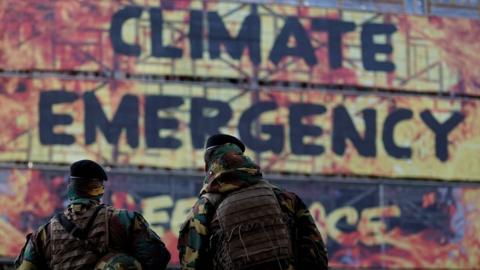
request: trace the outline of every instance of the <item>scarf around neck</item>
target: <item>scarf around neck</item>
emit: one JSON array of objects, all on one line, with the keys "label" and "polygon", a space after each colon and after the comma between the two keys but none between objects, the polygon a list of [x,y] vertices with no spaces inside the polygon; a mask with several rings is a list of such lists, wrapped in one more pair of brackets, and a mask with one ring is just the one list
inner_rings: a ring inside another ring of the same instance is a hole
[{"label": "scarf around neck", "polygon": [[87,204],[92,201],[96,202],[100,202],[101,199],[104,193],[104,186],[103,181],[99,180],[88,180],[82,179],[80,180],[70,180],[68,184],[67,191],[67,196],[69,199],[71,204],[75,204],[80,203]]},{"label": "scarf around neck", "polygon": [[230,143],[214,148],[212,153],[207,153],[208,155],[205,159],[207,171],[200,194],[209,193],[228,193],[243,187],[249,186],[258,183],[262,178],[262,174],[259,166],[254,163],[249,157],[245,156],[237,145]]}]

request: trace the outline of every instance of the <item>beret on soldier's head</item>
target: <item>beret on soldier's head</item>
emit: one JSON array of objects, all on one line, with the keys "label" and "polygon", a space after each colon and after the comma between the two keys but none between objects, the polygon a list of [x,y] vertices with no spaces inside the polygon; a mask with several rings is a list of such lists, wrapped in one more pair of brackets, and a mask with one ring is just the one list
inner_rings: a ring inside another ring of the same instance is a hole
[{"label": "beret on soldier's head", "polygon": [[83,178],[90,179],[96,179],[100,180],[107,181],[108,178],[104,170],[100,165],[93,161],[89,160],[82,160],[75,162],[71,165],[70,170],[70,176],[73,177]]},{"label": "beret on soldier's head", "polygon": [[205,148],[207,149],[213,146],[219,146],[228,143],[232,143],[236,145],[241,149],[242,153],[245,151],[245,146],[240,140],[233,136],[224,134],[215,134],[208,138]]}]

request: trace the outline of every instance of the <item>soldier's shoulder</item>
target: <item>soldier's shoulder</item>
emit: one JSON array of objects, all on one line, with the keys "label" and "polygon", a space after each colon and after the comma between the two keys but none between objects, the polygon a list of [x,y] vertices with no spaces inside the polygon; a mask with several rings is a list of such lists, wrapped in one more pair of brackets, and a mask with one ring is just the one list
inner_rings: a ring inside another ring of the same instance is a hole
[{"label": "soldier's shoulder", "polygon": [[293,192],[277,186],[272,184],[272,189],[278,201],[283,209],[293,214],[300,208],[304,208],[304,204],[303,202],[297,194]]},{"label": "soldier's shoulder", "polygon": [[147,223],[147,222],[141,213],[137,211],[134,211],[125,209],[115,208],[111,206],[108,206],[109,211],[113,212],[112,213],[112,219],[116,219],[116,220],[120,221],[121,224],[131,224],[134,222]]},{"label": "soldier's shoulder", "polygon": [[271,183],[270,182],[266,182],[272,189],[275,194],[278,198],[280,200],[284,200],[297,201],[299,198],[297,194],[295,193],[278,186]]},{"label": "soldier's shoulder", "polygon": [[51,220],[49,220],[49,221],[43,224],[37,228],[37,232],[44,231],[48,229],[49,229],[50,223],[51,225]]},{"label": "soldier's shoulder", "polygon": [[50,232],[50,228],[51,220],[48,221],[40,226],[34,231],[31,234],[32,241],[36,241],[35,242],[39,240],[42,241],[46,240],[47,236]]},{"label": "soldier's shoulder", "polygon": [[135,211],[130,210],[121,208],[117,208],[110,205],[106,205],[106,210],[110,212],[112,216],[125,216],[133,218],[134,214]]},{"label": "soldier's shoulder", "polygon": [[128,210],[126,209],[116,208],[112,206],[107,206],[106,208],[109,213],[110,219],[110,223],[115,225],[118,226],[118,225],[126,227],[130,226],[135,218],[135,211]]}]

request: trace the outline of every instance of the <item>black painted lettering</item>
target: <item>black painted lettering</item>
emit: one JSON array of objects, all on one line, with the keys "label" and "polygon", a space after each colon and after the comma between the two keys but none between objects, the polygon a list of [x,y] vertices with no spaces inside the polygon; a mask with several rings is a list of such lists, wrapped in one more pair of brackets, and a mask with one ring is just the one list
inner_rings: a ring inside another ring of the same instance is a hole
[{"label": "black painted lettering", "polygon": [[[380,61],[376,60],[376,54],[385,54],[390,55],[393,51],[393,47],[388,41],[393,33],[397,30],[396,26],[392,24],[387,24],[365,23],[362,28],[361,37],[362,51],[362,59],[363,67],[367,70],[372,71],[376,71],[391,72],[395,70],[395,64],[388,60],[384,61]],[[386,35],[387,43],[379,44],[374,42],[374,35]]]},{"label": "black painted lettering", "polygon": [[170,108],[176,108],[182,105],[184,102],[181,97],[171,96],[166,96],[150,95],[145,97],[145,128],[146,144],[148,148],[155,148],[176,149],[182,146],[181,140],[175,138],[172,136],[160,137],[160,131],[164,129],[171,130],[174,135],[177,132],[179,127],[179,123],[178,119],[167,117],[160,117],[158,114],[159,110]]},{"label": "black painted lettering", "polygon": [[109,36],[115,53],[130,56],[134,56],[138,57],[141,53],[141,47],[137,44],[129,44],[124,41],[122,37],[122,28],[125,22],[130,19],[135,18],[139,18],[142,12],[142,8],[138,6],[127,6],[122,9],[118,11],[113,15],[109,31]]},{"label": "black painted lettering", "polygon": [[191,59],[201,59],[203,56],[203,33],[204,29],[203,24],[203,16],[202,11],[198,10],[190,10],[189,31],[190,53]]},{"label": "black painted lettering", "polygon": [[404,109],[400,108],[390,113],[387,117],[384,124],[383,131],[383,141],[386,152],[391,156],[400,159],[409,159],[412,155],[412,151],[410,147],[403,147],[399,146],[395,143],[394,136],[394,131],[396,126],[401,122],[412,118],[413,114],[410,109]]},{"label": "black painted lettering", "polygon": [[315,104],[300,103],[291,105],[289,109],[290,141],[291,149],[293,154],[300,155],[319,155],[324,152],[324,147],[320,145],[304,143],[304,136],[319,136],[323,134],[322,128],[314,125],[309,125],[302,123],[302,118],[308,116],[317,115],[322,114],[326,112],[326,108],[324,106]]},{"label": "black painted lettering", "polygon": [[337,69],[342,67],[343,54],[342,53],[342,35],[355,30],[355,24],[351,22],[342,21],[338,20],[326,19],[318,19],[314,18],[312,21],[312,30],[326,31],[328,34],[328,46],[329,64],[331,69]]},{"label": "black painted lettering", "polygon": [[365,124],[365,133],[362,139],[356,128],[348,112],[344,106],[339,106],[334,109],[333,118],[333,132],[332,139],[333,151],[337,154],[342,156],[345,152],[347,138],[352,142],[360,155],[366,157],[375,157],[376,153],[376,147],[375,143],[376,139],[376,111],[373,109],[364,109],[362,113]]},{"label": "black painted lettering", "polygon": [[435,151],[436,157],[440,160],[444,162],[448,160],[449,155],[448,150],[448,134],[457,126],[462,122],[465,116],[459,112],[453,112],[449,119],[442,123],[439,123],[429,110],[425,110],[420,114],[421,118],[426,125],[434,132],[435,136]]},{"label": "black painted lettering", "polygon": [[[270,61],[272,61],[276,66],[284,57],[289,56],[303,58],[306,63],[310,66],[313,66],[317,64],[317,61],[314,50],[310,42],[309,36],[302,25],[297,17],[289,16],[286,20],[285,24],[280,33],[277,37],[275,41],[272,49],[269,56]],[[289,47],[288,43],[291,36],[295,38],[296,43],[294,47]]]},{"label": "black painted lettering", "polygon": [[240,59],[245,48],[248,48],[250,59],[252,63],[259,64],[261,60],[260,39],[260,19],[258,13],[250,13],[244,20],[236,38],[231,37],[222,20],[217,12],[208,12],[208,24],[209,28],[208,33],[210,59],[216,59],[220,57],[220,44],[224,45],[229,55],[234,59]]},{"label": "black painted lettering", "polygon": [[66,114],[57,114],[53,113],[53,107],[55,104],[68,103],[74,102],[79,97],[74,93],[63,91],[46,91],[40,93],[39,108],[39,131],[41,145],[72,145],[75,141],[75,136],[63,133],[54,133],[54,127],[58,125],[69,125],[73,123],[73,116]]},{"label": "black painted lettering", "polygon": [[172,46],[164,46],[163,41],[163,21],[162,10],[159,8],[152,8],[149,10],[150,18],[151,32],[151,36],[152,56],[156,57],[175,58],[181,58],[183,53],[181,48],[177,48]]},{"label": "black painted lettering", "polygon": [[260,124],[260,132],[269,136],[267,140],[256,138],[252,132],[253,130],[253,125],[262,113],[274,110],[278,107],[275,102],[258,102],[245,111],[241,117],[238,126],[240,137],[247,147],[257,152],[273,151],[275,153],[279,153],[283,151],[285,137],[283,125]]},{"label": "black painted lettering", "polygon": [[216,100],[210,100],[202,98],[192,98],[190,121],[191,137],[194,148],[199,149],[203,148],[205,141],[208,136],[220,133],[220,127],[227,125],[232,116],[232,110],[228,103]]},{"label": "black painted lettering", "polygon": [[139,141],[139,126],[138,122],[139,116],[139,102],[137,97],[133,95],[127,95],[123,96],[112,121],[109,121],[102,108],[102,104],[98,100],[93,91],[88,93],[85,93],[83,97],[84,101],[85,120],[84,124],[85,128],[85,142],[88,146],[96,141],[96,135],[97,127],[101,130],[108,142],[113,145],[117,145],[121,134],[122,130],[126,130],[127,142],[130,147],[134,148],[138,147]]}]

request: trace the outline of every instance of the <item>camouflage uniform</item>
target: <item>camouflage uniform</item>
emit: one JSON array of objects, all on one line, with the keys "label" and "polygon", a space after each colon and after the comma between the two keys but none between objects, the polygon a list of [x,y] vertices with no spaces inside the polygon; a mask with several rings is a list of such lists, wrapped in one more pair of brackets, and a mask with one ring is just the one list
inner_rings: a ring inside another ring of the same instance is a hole
[{"label": "camouflage uniform", "polygon": [[[294,225],[294,229],[291,236],[295,258],[285,269],[319,269],[327,269],[328,262],[326,250],[320,234],[307,208],[300,198],[294,194],[281,189],[272,185],[273,190],[283,212],[287,215]],[[259,183],[262,179],[262,174],[259,167],[243,154],[239,147],[232,143],[228,143],[215,149],[212,155],[205,163],[208,170],[200,195],[208,193],[224,194]],[[180,233],[178,246],[180,259],[181,269],[188,270],[192,269],[203,270],[212,269],[211,254],[209,254],[210,236],[209,227],[216,210],[214,204],[205,196],[200,196],[199,200],[194,205],[187,220],[182,226]]]},{"label": "camouflage uniform", "polygon": [[121,253],[109,253],[101,258],[97,264],[94,270],[142,270],[142,267],[140,263],[132,257],[128,255]]},{"label": "camouflage uniform", "polygon": [[[109,219],[108,237],[109,236],[108,247],[109,251],[115,250],[126,252],[138,260],[142,265],[143,269],[164,269],[170,258],[170,254],[158,236],[150,229],[148,224],[139,213],[123,210],[113,209],[113,213]],[[27,237],[27,243],[18,258],[15,264],[18,270],[37,270],[49,269],[49,263],[51,259],[51,248],[50,237],[52,228],[51,221],[41,227],[35,232]],[[69,205],[64,214],[66,214],[73,209],[80,213],[98,205],[98,201],[94,200],[85,200]],[[93,269],[93,266],[86,268]]]}]

